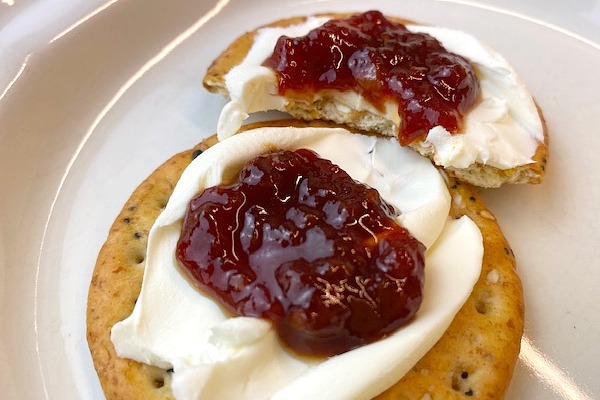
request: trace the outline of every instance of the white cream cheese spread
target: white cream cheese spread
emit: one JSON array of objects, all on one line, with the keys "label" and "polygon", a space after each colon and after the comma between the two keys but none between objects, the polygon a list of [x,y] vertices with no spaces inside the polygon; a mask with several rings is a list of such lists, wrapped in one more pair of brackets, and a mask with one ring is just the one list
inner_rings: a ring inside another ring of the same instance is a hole
[{"label": "white cream cheese spread", "polygon": [[[184,172],[167,205],[150,231],[141,293],[130,317],[112,327],[112,340],[119,356],[164,368],[173,368],[172,389],[177,399],[340,399],[370,399],[398,380],[425,354],[442,335],[468,296],[480,274],[483,252],[481,232],[467,216],[457,220],[449,220],[450,196],[442,178],[430,161],[399,145],[395,138],[379,138],[351,133],[341,128],[289,128],[274,127],[251,130],[219,142],[196,158]],[[352,177],[377,189],[384,200],[400,211],[399,222],[427,246],[423,303],[414,320],[384,339],[330,358],[322,359],[299,357],[282,346],[271,323],[263,319],[227,316],[218,305],[195,288],[179,269],[175,256],[175,249],[188,202],[204,188],[218,184],[237,173],[242,163],[274,147],[282,149],[308,148],[337,164]]]},{"label": "white cream cheese spread", "polygon": [[[447,50],[467,58],[471,63],[480,82],[481,94],[479,100],[465,116],[461,133],[453,135],[440,125],[432,128],[424,141],[414,145],[423,153],[431,154],[435,163],[444,167],[465,168],[475,163],[506,169],[530,163],[539,143],[544,141],[543,126],[535,104],[527,88],[516,72],[502,56],[468,34],[454,30],[427,26],[407,25],[410,31],[427,33],[439,40]],[[288,105],[286,98],[278,94],[278,82],[275,72],[261,64],[270,56],[277,40],[282,35],[293,37],[301,36],[324,23],[328,19],[314,17],[303,23],[284,28],[278,27],[263,28],[258,31],[252,47],[244,60],[230,71],[225,78],[225,83],[231,99],[222,110],[218,126],[218,138],[222,139],[236,132],[250,113],[271,110],[285,111]],[[333,98],[338,109],[365,111],[378,115],[400,126],[397,103],[388,102],[382,114],[358,93],[337,91]]]}]

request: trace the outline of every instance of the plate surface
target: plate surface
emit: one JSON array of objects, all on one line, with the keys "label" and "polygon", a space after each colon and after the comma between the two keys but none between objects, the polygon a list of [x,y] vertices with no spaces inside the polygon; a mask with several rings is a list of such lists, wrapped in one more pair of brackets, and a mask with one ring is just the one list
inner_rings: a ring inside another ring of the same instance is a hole
[{"label": "plate surface", "polygon": [[[364,9],[363,1],[190,1],[128,0],[92,1],[52,14],[56,1],[1,1],[0,12],[0,49],[7,58],[0,68],[0,383],[5,399],[103,399],[85,342],[85,301],[95,258],[118,211],[138,183],[168,157],[213,133],[223,100],[204,91],[201,84],[202,73],[218,53],[238,34],[279,17],[313,12]],[[553,1],[538,15],[589,37],[585,40],[551,24],[525,17],[531,6],[505,11],[502,6],[518,6],[508,1],[459,2],[375,0],[369,7],[423,22],[469,31],[506,56],[525,80],[545,114],[551,138],[551,154],[546,181],[540,186],[508,187],[482,192],[516,253],[526,295],[526,340],[507,398],[588,399],[600,397],[596,360],[600,359],[600,187],[599,134],[600,51],[597,6],[591,5],[570,17]]]}]

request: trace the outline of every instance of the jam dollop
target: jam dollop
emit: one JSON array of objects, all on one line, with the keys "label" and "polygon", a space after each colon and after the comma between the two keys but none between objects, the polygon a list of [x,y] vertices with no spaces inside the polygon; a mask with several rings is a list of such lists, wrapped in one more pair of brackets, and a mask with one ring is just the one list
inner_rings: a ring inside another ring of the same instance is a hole
[{"label": "jam dollop", "polygon": [[263,64],[278,73],[280,94],[291,94],[302,97],[321,89],[355,90],[382,112],[386,100],[395,100],[399,103],[398,111],[402,121],[398,136],[401,144],[406,145],[417,139],[422,139],[432,127],[441,125],[451,133],[458,134],[463,114],[478,100],[479,84],[474,71],[466,59],[445,49],[438,40],[427,34],[411,32],[402,24],[390,21],[377,11],[371,11],[344,19],[334,19],[311,31],[305,36],[293,38],[285,36],[280,37],[272,54]]},{"label": "jam dollop", "polygon": [[424,275],[424,246],[394,220],[395,212],[392,206],[383,201],[376,190],[355,181],[338,166],[307,149],[268,152],[249,161],[243,166],[236,182],[207,188],[190,201],[176,249],[176,258],[198,287],[235,315],[267,318],[272,321],[284,343],[301,354],[325,356],[337,354],[384,337],[412,318],[421,304]]}]

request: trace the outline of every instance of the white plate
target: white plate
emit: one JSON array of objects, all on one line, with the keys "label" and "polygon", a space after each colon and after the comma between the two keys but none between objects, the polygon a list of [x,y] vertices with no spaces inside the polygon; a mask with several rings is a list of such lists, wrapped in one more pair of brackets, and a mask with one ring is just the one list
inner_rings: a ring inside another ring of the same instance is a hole
[{"label": "white plate", "polygon": [[[0,31],[0,47],[11,62],[0,68],[0,240],[0,384],[4,398],[35,399],[102,399],[85,341],[85,301],[95,257],[116,214],[135,186],[168,156],[191,146],[213,131],[223,99],[205,92],[201,86],[202,73],[219,51],[238,34],[277,17],[328,10],[361,9],[363,1],[205,1],[115,0],[53,41],[26,42],[14,32]],[[508,57],[528,84],[546,115],[552,150],[546,181],[541,186],[509,187],[483,192],[489,206],[496,214],[517,256],[526,295],[526,338],[508,398],[548,399],[557,398],[589,399],[599,396],[600,322],[600,162],[596,154],[600,146],[600,100],[600,47],[536,20],[472,4],[441,1],[370,1],[370,7],[428,23],[463,29],[482,39]],[[68,25],[65,15],[48,17],[49,23],[33,32],[51,38],[101,4],[98,0],[76,9]],[[0,21],[15,22],[19,16],[5,14]],[[9,0],[2,0],[0,10],[8,8]]]}]

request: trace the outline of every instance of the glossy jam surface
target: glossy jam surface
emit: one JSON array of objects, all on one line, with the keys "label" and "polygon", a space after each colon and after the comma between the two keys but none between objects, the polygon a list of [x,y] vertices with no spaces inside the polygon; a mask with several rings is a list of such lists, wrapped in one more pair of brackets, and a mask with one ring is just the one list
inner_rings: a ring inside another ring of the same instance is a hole
[{"label": "glossy jam surface", "polygon": [[399,130],[399,139],[403,146],[418,138],[423,138],[432,127],[441,125],[451,133],[457,133],[464,113],[475,103],[479,90],[479,84],[474,72],[467,60],[460,56],[446,51],[436,39],[426,34],[409,32],[404,25],[387,20],[380,12],[370,11],[347,19],[331,20],[303,37],[291,38],[283,36],[279,39],[273,53],[264,63],[278,73],[280,94],[291,93],[298,96],[323,89],[356,90],[382,112],[386,99],[398,102],[402,125]]},{"label": "glossy jam surface", "polygon": [[270,318],[285,344],[300,353],[311,355],[334,355],[376,340],[393,331],[413,317],[421,303],[424,272],[424,246],[393,220],[394,210],[381,199],[377,191],[355,181],[340,168],[309,150],[268,152],[246,163],[235,183],[207,188],[192,200],[187,211],[176,252],[179,262],[195,283],[233,313],[237,315]]}]

